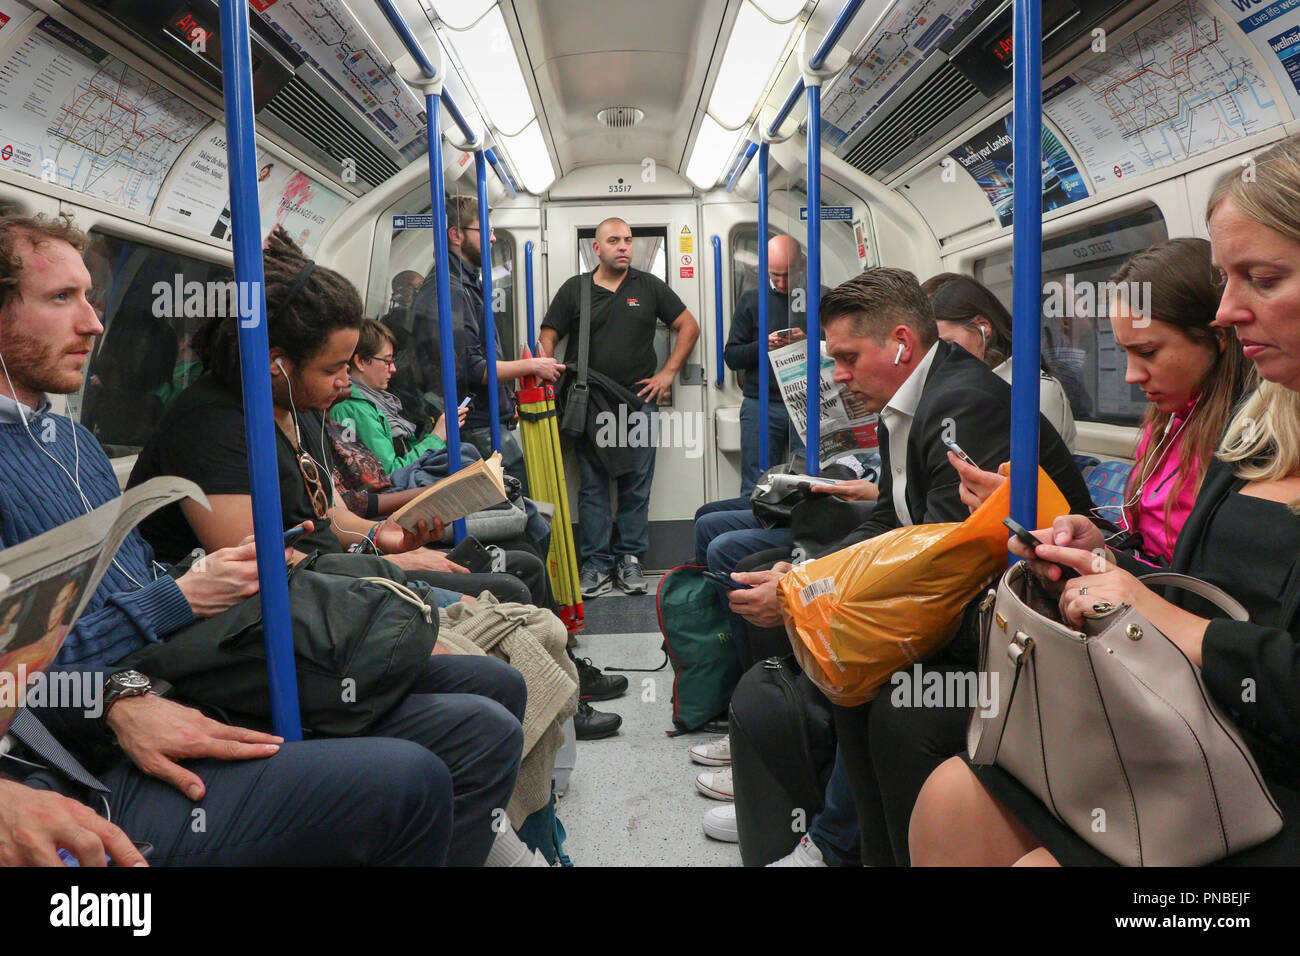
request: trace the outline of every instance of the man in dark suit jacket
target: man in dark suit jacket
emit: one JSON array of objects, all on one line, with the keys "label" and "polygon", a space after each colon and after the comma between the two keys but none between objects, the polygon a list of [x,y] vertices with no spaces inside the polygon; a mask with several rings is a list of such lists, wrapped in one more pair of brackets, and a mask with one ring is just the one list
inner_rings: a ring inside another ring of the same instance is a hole
[{"label": "man in dark suit jacket", "polygon": [[[1011,388],[983,363],[958,346],[940,340],[929,302],[912,273],[894,268],[871,268],[828,293],[820,305],[828,352],[836,362],[835,378],[880,416],[878,432],[882,466],[878,500],[866,519],[838,542],[842,548],[893,529],[913,524],[962,521],[970,514],[959,496],[960,477],[949,461],[944,439],[957,442],[979,467],[992,471],[1009,458]],[[768,570],[733,575],[752,589],[729,592],[731,609],[757,627],[777,627],[781,622],[775,584],[791,566],[783,560]],[[1085,483],[1066,446],[1047,420],[1040,416],[1040,463],[1064,495],[1074,512],[1087,514],[1092,503]],[[738,565],[741,571],[770,566],[781,555],[763,551]]]}]

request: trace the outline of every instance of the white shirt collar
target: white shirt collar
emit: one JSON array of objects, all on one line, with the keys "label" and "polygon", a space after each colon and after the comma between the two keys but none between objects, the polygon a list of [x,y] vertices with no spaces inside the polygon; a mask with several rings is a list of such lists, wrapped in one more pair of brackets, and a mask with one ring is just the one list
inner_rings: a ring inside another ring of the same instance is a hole
[{"label": "white shirt collar", "polygon": [[898,416],[914,417],[915,413],[937,351],[937,340],[923,359],[899,388],[882,410],[882,417],[886,417],[888,427],[888,418]]}]

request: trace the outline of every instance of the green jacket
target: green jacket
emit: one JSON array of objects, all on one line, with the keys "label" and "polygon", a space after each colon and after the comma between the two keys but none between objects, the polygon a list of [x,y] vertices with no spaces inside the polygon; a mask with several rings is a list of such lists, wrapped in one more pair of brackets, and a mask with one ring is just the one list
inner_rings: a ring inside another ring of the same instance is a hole
[{"label": "green jacket", "polygon": [[331,419],[347,427],[352,427],[358,440],[376,454],[384,468],[390,474],[399,468],[416,462],[425,452],[444,448],[446,443],[435,434],[431,432],[400,456],[397,452],[388,419],[384,412],[358,391],[354,385],[350,397],[335,404],[330,411]]}]

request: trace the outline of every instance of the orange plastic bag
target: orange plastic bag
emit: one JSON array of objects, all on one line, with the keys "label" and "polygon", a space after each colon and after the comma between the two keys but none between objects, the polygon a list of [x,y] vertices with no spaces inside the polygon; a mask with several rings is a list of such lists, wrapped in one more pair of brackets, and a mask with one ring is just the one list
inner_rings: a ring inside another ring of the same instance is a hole
[{"label": "orange plastic bag", "polygon": [[[796,567],[779,581],[778,597],[793,650],[805,674],[836,704],[853,707],[871,699],[894,671],[923,659],[944,646],[955,635],[965,608],[991,577],[1006,568],[1008,531],[1002,522],[1009,514],[1009,482],[1004,483],[964,522],[915,525],[896,529]],[[1054,518],[1070,511],[1068,503],[1045,472],[1039,468],[1038,527],[1048,527]]]}]

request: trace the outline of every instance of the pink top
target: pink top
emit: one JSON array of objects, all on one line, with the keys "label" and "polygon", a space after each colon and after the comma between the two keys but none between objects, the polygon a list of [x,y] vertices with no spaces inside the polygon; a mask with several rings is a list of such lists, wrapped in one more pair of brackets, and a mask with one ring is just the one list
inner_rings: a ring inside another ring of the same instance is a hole
[{"label": "pink top", "polygon": [[[1125,525],[1142,535],[1144,552],[1149,556],[1162,558],[1165,563],[1171,560],[1177,536],[1192,510],[1199,484],[1199,474],[1188,476],[1170,510],[1167,529],[1165,521],[1165,505],[1175,483],[1180,466],[1183,428],[1194,406],[1194,401],[1174,415],[1170,431],[1156,437],[1156,447],[1166,446],[1158,462],[1146,464],[1140,499],[1127,511]],[[1153,437],[1149,427],[1144,432],[1135,452],[1135,458],[1140,458]]]}]

